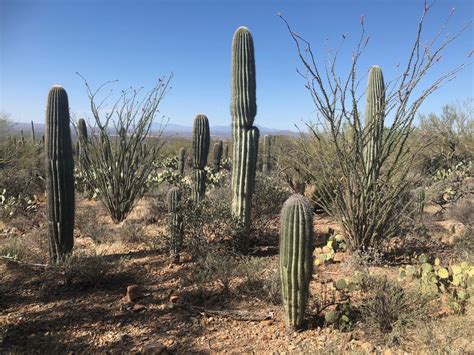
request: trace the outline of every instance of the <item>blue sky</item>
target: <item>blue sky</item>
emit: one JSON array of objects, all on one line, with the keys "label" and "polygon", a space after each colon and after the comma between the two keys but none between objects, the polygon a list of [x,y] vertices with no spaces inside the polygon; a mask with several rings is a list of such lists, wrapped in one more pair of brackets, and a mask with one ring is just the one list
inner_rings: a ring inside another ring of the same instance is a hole
[{"label": "blue sky", "polygon": [[[301,78],[296,73],[295,68],[300,65],[293,43],[284,24],[275,13],[281,11],[297,33],[304,35],[318,52],[323,52],[326,41],[335,46],[344,32],[348,37],[340,62],[348,62],[359,33],[360,16],[364,15],[367,34],[372,38],[360,64],[361,74],[374,64],[382,66],[386,80],[395,77],[396,64],[405,60],[413,40],[423,4],[421,0],[365,0],[287,1],[176,0],[172,1],[110,0],[0,0],[1,44],[1,110],[10,114],[13,120],[43,122],[46,97],[52,84],[62,84],[68,92],[71,110],[77,117],[90,116],[85,88],[76,71],[85,76],[94,88],[108,80],[119,79],[114,86],[116,91],[131,86],[150,88],[158,77],[174,72],[172,89],[161,106],[161,113],[169,117],[173,124],[191,125],[195,114],[202,112],[208,116],[212,125],[230,125],[230,51],[233,32],[240,25],[248,26],[254,36],[257,71],[257,124],[278,129],[292,129],[294,124],[314,118],[314,106]],[[473,69],[471,65],[454,81],[431,96],[421,108],[420,112],[439,112],[442,105],[473,96]],[[473,18],[473,2],[469,0],[438,0],[428,19],[425,34],[431,37],[454,5],[456,11],[449,28],[451,33]],[[462,61],[473,47],[473,29],[472,25],[448,50],[428,80]]]}]

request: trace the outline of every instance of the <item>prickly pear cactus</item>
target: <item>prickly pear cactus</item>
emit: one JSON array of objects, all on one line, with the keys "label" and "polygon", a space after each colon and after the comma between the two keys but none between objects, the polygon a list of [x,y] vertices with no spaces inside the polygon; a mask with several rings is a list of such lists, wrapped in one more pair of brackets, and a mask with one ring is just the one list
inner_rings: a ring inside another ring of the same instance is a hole
[{"label": "prickly pear cactus", "polygon": [[46,169],[48,204],[49,247],[51,263],[62,261],[72,250],[73,246],[74,212],[75,203],[74,196],[73,155],[70,128],[70,123],[68,97],[66,91],[60,86],[53,86],[49,92],[46,113]]},{"label": "prickly pear cactus", "polygon": [[283,303],[287,324],[294,329],[298,329],[302,324],[305,312],[308,295],[309,285],[312,275],[312,244],[313,234],[312,211],[308,202],[302,195],[294,194],[287,199],[282,208],[280,220],[280,271],[282,290]]},{"label": "prickly pear cactus", "polygon": [[193,192],[193,201],[199,201],[204,197],[206,185],[206,172],[204,169],[207,163],[207,159],[209,151],[210,141],[209,119],[203,114],[198,114],[195,119],[193,126],[193,139],[192,143],[193,153],[193,179],[194,183]]},{"label": "prickly pear cactus", "polygon": [[[259,129],[253,125],[257,110],[256,99],[256,84],[254,50],[253,40],[250,31],[245,27],[239,27],[234,34],[232,46],[231,87],[231,108],[233,135],[232,193],[232,214],[242,225],[244,231],[248,231],[250,225],[252,196],[254,190],[258,151]],[[241,249],[246,250],[248,233],[244,232],[240,237]]]},{"label": "prickly pear cactus", "polygon": [[366,95],[365,124],[365,131],[367,142],[364,148],[364,160],[366,172],[369,181],[377,181],[380,161],[379,160],[380,152],[383,136],[385,113],[385,88],[382,70],[379,66],[373,66],[370,70],[367,84]]},{"label": "prickly pear cactus", "polygon": [[170,232],[169,240],[170,252],[175,261],[179,261],[179,254],[181,250],[183,241],[183,218],[179,206],[181,199],[181,193],[178,187],[173,187],[168,191],[167,198],[167,206],[169,214],[169,234]]},{"label": "prickly pear cactus", "polygon": [[183,178],[184,174],[185,165],[186,155],[185,148],[183,147],[182,146],[179,150],[178,159],[178,171],[181,177],[182,176]]},{"label": "prickly pear cactus", "polygon": [[216,172],[218,172],[219,171],[221,166],[221,162],[223,150],[223,143],[220,139],[220,141],[214,144],[213,149],[213,167]]}]

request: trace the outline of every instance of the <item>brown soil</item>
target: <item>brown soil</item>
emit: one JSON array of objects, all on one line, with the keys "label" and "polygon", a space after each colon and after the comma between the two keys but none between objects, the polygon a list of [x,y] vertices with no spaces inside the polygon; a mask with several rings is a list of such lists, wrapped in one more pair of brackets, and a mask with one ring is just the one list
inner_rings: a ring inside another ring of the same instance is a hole
[{"label": "brown soil", "polygon": [[[0,262],[0,352],[43,353],[62,353],[66,352],[91,353],[99,352],[182,353],[194,352],[203,353],[227,352],[236,353],[264,353],[287,352],[295,353],[344,352],[363,352],[422,351],[428,354],[441,344],[460,351],[474,352],[473,339],[474,325],[472,312],[464,316],[444,316],[436,319],[437,327],[423,338],[428,328],[419,331],[418,340],[388,349],[367,338],[359,327],[350,332],[342,332],[331,327],[323,327],[320,319],[309,319],[306,329],[298,333],[287,332],[281,312],[281,307],[264,302],[257,297],[227,297],[219,284],[198,286],[190,282],[196,265],[186,257],[180,265],[170,264],[170,260],[162,245],[152,247],[146,242],[129,244],[121,241],[97,244],[89,238],[77,235],[75,247],[105,253],[103,257],[114,266],[95,288],[85,287],[60,281],[44,267],[5,261]],[[321,292],[322,286],[344,276],[349,276],[353,273],[346,254],[340,253],[337,262],[318,268],[311,284],[312,293]],[[320,241],[329,228],[339,229],[335,222],[323,217],[316,217],[315,224]],[[128,220],[138,220],[146,215],[147,204],[142,202]],[[398,265],[372,268],[373,272],[395,275],[398,269]],[[113,226],[102,209],[96,220],[110,225],[112,231],[120,226]],[[150,225],[146,230],[147,237],[156,236],[163,226]],[[133,288],[132,302],[127,302],[126,291],[129,285],[139,285]],[[88,201],[80,201],[79,208],[89,208],[97,203]],[[463,329],[458,335],[442,329]],[[38,238],[46,238],[43,228]]]}]

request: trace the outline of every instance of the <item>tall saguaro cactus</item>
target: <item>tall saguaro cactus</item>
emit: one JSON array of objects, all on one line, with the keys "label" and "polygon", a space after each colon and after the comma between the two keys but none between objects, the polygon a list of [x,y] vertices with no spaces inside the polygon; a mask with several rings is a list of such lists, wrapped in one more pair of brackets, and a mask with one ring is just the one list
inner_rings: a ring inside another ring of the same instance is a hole
[{"label": "tall saguaro cactus", "polygon": [[193,200],[198,201],[204,197],[206,186],[206,172],[204,169],[207,163],[207,159],[209,151],[210,141],[209,119],[203,114],[198,114],[194,120],[193,129],[193,139],[192,143],[193,153],[193,179],[194,183],[193,192]]},{"label": "tall saguaro cactus", "polygon": [[181,177],[182,176],[183,178],[184,174],[185,165],[186,155],[185,148],[183,147],[182,146],[179,150],[178,159],[178,171]]},{"label": "tall saguaro cactus", "polygon": [[49,92],[46,113],[46,156],[47,156],[46,167],[48,206],[49,244],[50,258],[52,262],[58,262],[64,259],[67,254],[71,252],[73,245],[74,211],[74,193],[73,158],[70,128],[70,122],[68,98],[66,91],[60,86],[54,85]]},{"label": "tall saguaro cactus", "polygon": [[88,141],[88,137],[87,126],[85,120],[81,117],[78,121],[78,128],[77,126],[78,134],[78,138],[79,148],[78,150],[79,164],[82,170],[82,162],[84,158],[84,154],[86,147],[85,147]]},{"label": "tall saguaro cactus", "polygon": [[[254,189],[258,151],[259,129],[253,125],[257,110],[256,99],[256,81],[253,38],[247,27],[239,27],[234,34],[232,46],[231,87],[231,112],[233,123],[233,153],[232,176],[232,213],[242,224],[246,232],[250,226],[252,196]],[[242,248],[245,249],[247,234],[242,237]]]},{"label": "tall saguaro cactus", "polygon": [[382,143],[385,114],[385,88],[382,70],[379,66],[373,66],[370,70],[367,84],[366,93],[365,124],[366,144],[364,148],[364,159],[366,174],[369,180],[373,182],[377,179],[380,168],[379,163],[380,151]]},{"label": "tall saguaro cactus", "polygon": [[308,297],[309,285],[312,275],[312,241],[313,235],[312,212],[311,208],[308,202],[302,195],[294,194],[287,199],[282,208],[280,220],[280,271],[284,309],[288,325],[296,329],[300,327],[303,321],[307,301]]},{"label": "tall saguaro cactus", "polygon": [[268,135],[265,135],[263,141],[263,159],[262,172],[264,173],[268,173],[270,172],[272,168],[271,163],[271,143],[272,145],[271,139],[272,137]]},{"label": "tall saguaro cactus", "polygon": [[219,171],[221,166],[221,162],[223,151],[223,143],[221,139],[220,141],[215,143],[213,147],[213,166],[214,170],[218,172]]},{"label": "tall saguaro cactus", "polygon": [[36,140],[34,125],[34,123],[35,122],[31,121],[31,139],[33,144],[35,144]]},{"label": "tall saguaro cactus", "polygon": [[179,262],[179,253],[181,250],[183,239],[183,218],[181,213],[179,209],[179,205],[181,198],[181,193],[178,187],[173,187],[168,191],[167,198],[167,206],[169,214],[170,248],[171,255],[175,262]]}]

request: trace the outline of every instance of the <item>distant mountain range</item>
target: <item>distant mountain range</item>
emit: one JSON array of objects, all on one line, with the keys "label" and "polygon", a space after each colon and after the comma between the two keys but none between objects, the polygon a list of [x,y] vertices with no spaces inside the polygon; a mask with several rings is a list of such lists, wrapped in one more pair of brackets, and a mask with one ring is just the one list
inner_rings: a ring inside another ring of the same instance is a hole
[{"label": "distant mountain range", "polygon": [[[163,134],[166,137],[176,136],[177,137],[190,138],[192,135],[192,127],[176,124],[168,123]],[[217,138],[230,138],[232,134],[232,129],[231,124],[227,126],[211,126],[210,128],[211,136]],[[10,131],[13,134],[19,134],[23,130],[25,138],[31,136],[31,124],[22,122],[14,122]],[[257,125],[260,131],[260,135],[262,136],[266,134],[277,135],[297,135],[298,133],[294,131],[274,129]],[[35,123],[34,122],[35,134],[38,140],[44,133],[45,124]],[[158,132],[160,128],[159,124],[152,124],[152,134]],[[75,135],[74,129],[70,132]]]}]

